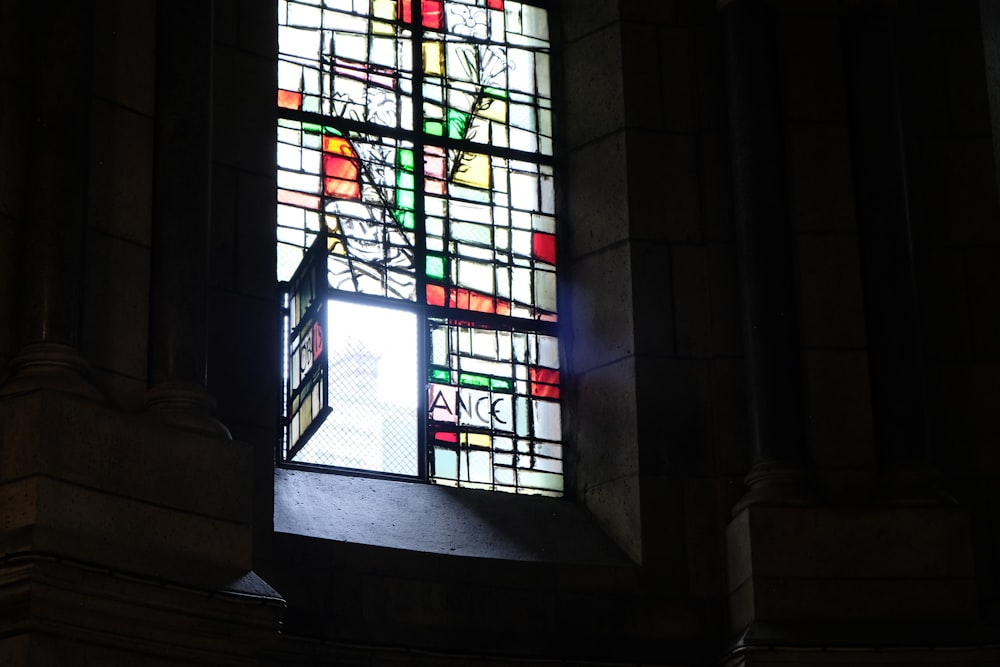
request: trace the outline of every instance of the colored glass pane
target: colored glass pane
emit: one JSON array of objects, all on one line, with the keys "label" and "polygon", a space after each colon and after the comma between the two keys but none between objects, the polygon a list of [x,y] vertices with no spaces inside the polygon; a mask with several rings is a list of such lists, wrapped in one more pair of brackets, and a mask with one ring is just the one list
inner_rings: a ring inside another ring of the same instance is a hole
[{"label": "colored glass pane", "polygon": [[[324,291],[313,288],[311,300],[329,299],[329,328],[287,338],[298,368],[285,379],[299,393],[286,395],[286,440],[300,438],[291,457],[296,461],[410,475],[423,471],[435,483],[558,496],[561,490],[561,463],[556,281],[555,209],[547,13],[529,2],[487,0],[365,0],[361,2],[286,0],[279,2],[278,51],[278,275],[282,281],[299,274],[319,258]],[[426,443],[426,450],[393,464],[382,453],[349,453],[323,434],[327,428],[343,429],[345,442],[367,442]],[[384,360],[401,340],[424,340],[412,380],[380,382]],[[389,383],[412,399],[424,390],[425,415],[410,407],[406,418],[382,399],[377,417],[357,398],[384,391]],[[310,379],[318,367],[330,377],[330,398],[324,398],[325,383]],[[378,331],[363,328],[358,319],[383,319]],[[306,250],[325,237],[319,253]],[[371,310],[350,310],[354,300]],[[382,433],[369,432],[377,422]]]},{"label": "colored glass pane", "polygon": [[302,106],[302,101],[303,97],[301,92],[290,91],[286,90],[278,90],[278,106],[283,108],[292,109],[300,109]]}]

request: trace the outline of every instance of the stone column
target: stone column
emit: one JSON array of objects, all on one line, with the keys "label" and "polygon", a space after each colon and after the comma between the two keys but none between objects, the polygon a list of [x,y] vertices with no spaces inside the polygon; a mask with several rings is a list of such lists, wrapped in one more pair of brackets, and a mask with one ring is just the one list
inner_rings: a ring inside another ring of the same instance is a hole
[{"label": "stone column", "polygon": [[154,207],[152,240],[149,352],[149,391],[147,397],[147,414],[188,430],[228,438],[228,430],[213,417],[214,401],[207,391],[207,314],[211,172],[212,55],[213,49],[213,3],[202,0],[175,0],[157,3],[157,72],[154,179]]},{"label": "stone column", "polygon": [[93,3],[77,0],[56,0],[43,3],[31,3],[26,12],[31,34],[24,44],[31,46],[25,62],[31,69],[25,126],[19,130],[31,139],[25,147],[23,216],[17,240],[20,249],[3,260],[20,262],[19,350],[10,363],[12,375],[0,391],[9,395],[44,388],[100,400],[102,394],[84,379],[88,366],[79,350],[89,161],[91,91],[93,63]]},{"label": "stone column", "polygon": [[848,2],[844,17],[844,37],[855,200],[865,305],[866,330],[876,447],[884,494],[892,502],[925,504],[948,501],[929,462],[928,449],[927,411],[907,182],[893,27],[893,3],[882,0]]},{"label": "stone column", "polygon": [[748,385],[748,404],[753,467],[746,478],[748,491],[733,512],[754,504],[809,504],[813,499],[805,468],[805,441],[792,249],[785,177],[785,162],[777,68],[778,62],[774,20],[770,9],[763,0],[732,0],[718,3],[724,33],[730,124],[744,350]]}]

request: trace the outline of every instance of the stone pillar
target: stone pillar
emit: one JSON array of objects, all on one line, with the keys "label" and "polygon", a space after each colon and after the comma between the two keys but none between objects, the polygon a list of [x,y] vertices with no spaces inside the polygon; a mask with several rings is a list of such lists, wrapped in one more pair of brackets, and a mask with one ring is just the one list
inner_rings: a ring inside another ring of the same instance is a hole
[{"label": "stone pillar", "polygon": [[733,171],[735,215],[740,266],[741,311],[748,386],[748,404],[753,466],[745,481],[749,490],[733,512],[754,504],[807,504],[813,501],[805,468],[805,442],[792,250],[786,188],[784,151],[777,67],[778,63],[774,19],[764,0],[733,0],[719,3],[725,43]]},{"label": "stone pillar", "polygon": [[939,478],[929,463],[928,448],[927,411],[917,299],[917,294],[893,28],[892,2],[882,0],[848,2],[844,17],[844,45],[855,198],[865,305],[866,330],[876,448],[884,493],[891,502],[927,504],[948,501],[948,497],[939,489]]},{"label": "stone pillar", "polygon": [[102,394],[84,379],[88,366],[79,350],[88,181],[94,8],[90,2],[75,0],[59,0],[31,4],[27,10],[30,52],[26,65],[31,68],[25,125],[19,130],[31,139],[25,146],[24,183],[26,190],[18,241],[21,253],[8,255],[4,261],[20,261],[19,350],[10,363],[12,375],[0,391],[6,395],[47,388],[100,400]]},{"label": "stone pillar", "polygon": [[152,241],[149,352],[149,391],[147,397],[147,414],[185,429],[229,439],[229,431],[213,417],[214,401],[207,391],[207,314],[211,172],[212,55],[213,49],[213,3],[202,0],[174,0],[157,4],[157,78],[154,179],[154,208]]}]

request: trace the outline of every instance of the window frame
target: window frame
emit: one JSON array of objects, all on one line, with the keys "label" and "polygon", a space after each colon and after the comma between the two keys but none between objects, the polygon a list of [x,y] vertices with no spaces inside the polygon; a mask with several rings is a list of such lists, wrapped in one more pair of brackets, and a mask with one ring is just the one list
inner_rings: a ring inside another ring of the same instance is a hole
[{"label": "window frame", "polygon": [[[428,323],[435,317],[446,318],[465,313],[478,325],[550,335],[558,341],[558,370],[562,394],[557,399],[561,423],[561,491],[540,495],[570,497],[572,474],[567,468],[566,448],[570,441],[567,416],[566,379],[569,355],[564,334],[568,315],[565,281],[566,260],[554,265],[555,298],[558,321],[544,321],[465,311],[428,304],[426,300],[425,242],[427,234],[420,221],[414,230],[418,248],[414,252],[416,301],[396,300],[360,293],[338,292],[327,284],[326,294],[345,301],[375,303],[417,312],[417,359],[419,392],[416,412],[418,473],[413,475],[298,461],[287,458],[285,453],[287,410],[284,371],[280,380],[279,400],[281,407],[275,465],[281,468],[397,481],[436,484],[430,464],[431,446],[428,442],[429,425],[428,412]],[[416,156],[428,145],[441,146],[444,150],[477,151],[509,160],[524,159],[539,167],[551,168],[555,191],[552,212],[557,256],[564,257],[565,239],[565,173],[559,133],[561,97],[559,51],[561,23],[556,4],[550,0],[517,0],[545,10],[548,24],[549,92],[552,152],[546,155],[443,136],[430,136],[421,129],[407,130],[393,129],[355,120],[277,107],[277,118],[324,124],[332,120],[337,128],[381,138],[412,140],[412,151]],[[414,107],[422,106],[423,95],[415,93],[421,88],[423,69],[418,60],[425,26],[421,25],[420,2],[413,0],[412,30]],[[282,297],[281,310],[283,356],[287,363],[286,322],[289,311],[288,303]],[[533,495],[538,491],[515,484],[509,488],[497,489],[516,495]],[[423,196],[418,196],[414,215],[418,220],[423,214]],[[327,237],[326,226],[321,223],[317,242]],[[311,434],[317,422],[299,438],[304,442]],[[422,183],[422,168],[415,172],[415,183]],[[414,128],[424,114],[414,112]],[[450,289],[458,289],[457,281],[449,280]],[[324,378],[324,391],[329,391],[329,378]],[[468,483],[456,482],[455,487],[464,488]],[[304,257],[295,274],[307,263]],[[280,283],[283,295],[288,284]],[[446,248],[445,255],[454,257]]]}]

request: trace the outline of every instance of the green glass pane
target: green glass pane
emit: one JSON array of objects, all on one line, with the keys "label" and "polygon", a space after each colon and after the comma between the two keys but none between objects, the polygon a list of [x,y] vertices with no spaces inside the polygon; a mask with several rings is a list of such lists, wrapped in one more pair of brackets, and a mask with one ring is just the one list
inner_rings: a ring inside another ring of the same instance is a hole
[{"label": "green glass pane", "polygon": [[424,125],[424,132],[431,135],[438,136],[443,136],[444,132],[444,125],[441,121],[431,120],[425,120]]},{"label": "green glass pane", "polygon": [[446,265],[444,257],[433,255],[427,255],[426,260],[426,272],[429,277],[443,280],[445,277],[445,269]]},{"label": "green glass pane", "polygon": [[397,165],[402,169],[413,172],[414,167],[414,152],[409,149],[401,149],[397,151]]},{"label": "green glass pane", "polygon": [[412,211],[414,207],[415,196],[413,190],[397,190],[397,206],[402,211]]},{"label": "green glass pane", "polygon": [[412,172],[400,171],[397,174],[397,187],[413,191],[415,182]]},{"label": "green glass pane", "polygon": [[461,373],[459,377],[459,384],[465,386],[481,387],[488,388],[490,385],[490,378],[486,376],[465,373]]},{"label": "green glass pane", "polygon": [[508,95],[507,91],[497,88],[487,86],[483,90],[484,94],[493,97],[501,99],[506,99]]},{"label": "green glass pane", "polygon": [[400,225],[405,229],[412,230],[415,228],[415,218],[412,211],[397,211],[396,218]]},{"label": "green glass pane", "polygon": [[450,371],[443,369],[431,369],[430,374],[430,381],[437,382],[450,383],[451,377]]},{"label": "green glass pane", "polygon": [[302,129],[307,132],[316,133],[322,133],[324,130],[323,126],[318,124],[306,123],[302,123]]},{"label": "green glass pane", "polygon": [[470,115],[469,113],[453,109],[448,109],[447,113],[448,131],[448,137],[451,139],[464,139],[467,131]]},{"label": "green glass pane", "polygon": [[491,378],[490,385],[491,390],[498,391],[509,392],[513,390],[513,384],[511,380],[496,378]]},{"label": "green glass pane", "polygon": [[322,130],[324,134],[336,136],[344,136],[342,132],[334,127],[328,126],[323,126]]}]

